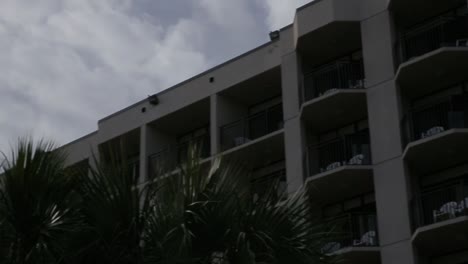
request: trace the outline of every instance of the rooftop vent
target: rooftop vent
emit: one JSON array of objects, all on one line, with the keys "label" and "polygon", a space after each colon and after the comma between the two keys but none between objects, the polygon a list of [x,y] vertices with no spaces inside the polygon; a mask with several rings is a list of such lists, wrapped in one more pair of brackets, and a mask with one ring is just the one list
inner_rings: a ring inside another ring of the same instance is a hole
[{"label": "rooftop vent", "polygon": [[270,40],[274,41],[272,40],[276,40],[280,38],[280,31],[278,30],[274,31],[272,31],[269,33],[270,39]]},{"label": "rooftop vent", "polygon": [[158,95],[149,95],[148,98],[148,100],[151,105],[155,105],[159,104],[159,100],[157,96]]}]

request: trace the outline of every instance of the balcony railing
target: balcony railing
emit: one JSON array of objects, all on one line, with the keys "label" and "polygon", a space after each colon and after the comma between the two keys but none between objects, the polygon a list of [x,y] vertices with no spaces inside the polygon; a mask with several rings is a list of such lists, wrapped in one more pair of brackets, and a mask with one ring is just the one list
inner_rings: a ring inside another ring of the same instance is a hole
[{"label": "balcony railing", "polygon": [[342,166],[351,165],[371,165],[371,154],[369,133],[365,131],[358,133],[345,136],[341,138],[326,142],[313,146],[309,147],[308,153],[309,175],[310,176],[335,169]]},{"label": "balcony railing", "polygon": [[250,116],[246,118],[224,126],[220,128],[221,145],[223,150],[226,150],[246,143],[283,128],[283,115],[282,104],[278,104],[263,111]]},{"label": "balcony railing", "polygon": [[140,169],[140,162],[139,157],[134,157],[136,158],[132,158],[127,161],[127,167],[131,176],[134,177],[139,177]]},{"label": "balcony railing", "polygon": [[413,201],[414,211],[414,224],[416,228],[419,227],[436,223],[455,218],[463,215],[468,216],[468,180],[453,183],[424,192]]},{"label": "balcony railing", "polygon": [[450,129],[457,128],[464,128],[468,127],[468,95],[454,95],[435,104],[433,104],[413,110],[404,117],[403,122],[404,136],[405,144],[413,141],[430,137]]},{"label": "balcony railing", "polygon": [[341,249],[349,247],[375,247],[379,245],[377,227],[377,218],[375,213],[355,213],[328,219],[326,221],[325,226],[331,234],[326,243],[322,246],[321,251],[324,254],[331,254]]},{"label": "balcony railing", "polygon": [[400,43],[402,62],[406,61],[414,57],[416,57],[445,46],[462,46],[467,47],[468,43],[468,12],[466,7],[463,7],[440,16],[425,22],[412,28],[401,34]]},{"label": "balcony railing", "polygon": [[256,178],[251,181],[252,187],[253,192],[260,197],[264,196],[268,192],[270,188],[274,187],[273,184],[277,184],[276,188],[277,192],[277,196],[280,197],[286,192],[286,185],[287,187],[286,178],[286,172],[284,168],[275,172]]},{"label": "balcony railing", "polygon": [[149,172],[154,173],[158,170],[172,169],[178,165],[186,162],[188,158],[192,157],[189,151],[195,151],[193,158],[198,157],[202,159],[210,157],[210,138],[209,133],[201,136],[196,137],[189,141],[183,142],[175,146],[166,148],[149,156],[148,158],[149,166]]},{"label": "balcony railing", "polygon": [[364,72],[363,59],[353,61],[349,60],[340,60],[323,66],[304,76],[304,101],[308,101],[339,89],[359,89],[364,88],[365,84],[364,83],[365,76]]}]

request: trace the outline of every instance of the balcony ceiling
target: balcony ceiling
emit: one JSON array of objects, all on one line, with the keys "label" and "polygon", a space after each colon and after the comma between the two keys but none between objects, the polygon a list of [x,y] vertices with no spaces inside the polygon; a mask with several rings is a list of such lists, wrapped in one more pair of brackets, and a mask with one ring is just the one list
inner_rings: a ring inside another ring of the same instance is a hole
[{"label": "balcony ceiling", "polygon": [[460,6],[466,4],[466,0],[400,0],[391,0],[390,8],[396,16],[396,22],[399,26],[404,28],[425,20],[431,17],[436,16],[446,11]]},{"label": "balcony ceiling", "polygon": [[187,133],[193,130],[201,128],[209,124],[210,112],[210,102],[209,98],[197,102],[190,105],[170,114],[163,117],[149,124],[154,128],[165,133],[175,135],[179,135]]},{"label": "balcony ceiling", "polygon": [[273,97],[281,95],[281,69],[278,67],[271,70],[265,72],[252,78],[242,82],[221,92],[221,95],[229,97],[234,100],[242,104],[251,105],[262,102]]},{"label": "balcony ceiling", "polygon": [[350,53],[357,50],[361,49],[361,39],[360,26],[359,22],[333,22],[300,38],[297,47],[303,58],[304,62],[309,66],[313,67],[321,65],[329,61]]},{"label": "balcony ceiling", "polygon": [[468,59],[468,47],[444,47],[406,62],[401,65],[396,76],[397,81],[403,94],[411,98],[424,95],[457,83],[467,79]]}]

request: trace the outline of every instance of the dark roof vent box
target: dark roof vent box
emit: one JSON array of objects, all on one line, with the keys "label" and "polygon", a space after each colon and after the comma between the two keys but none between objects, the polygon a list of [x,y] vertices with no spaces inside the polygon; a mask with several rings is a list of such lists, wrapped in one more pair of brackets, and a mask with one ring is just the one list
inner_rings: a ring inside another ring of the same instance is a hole
[{"label": "dark roof vent box", "polygon": [[278,40],[280,37],[280,31],[278,30],[274,31],[271,31],[269,34],[270,39],[271,41]]},{"label": "dark roof vent box", "polygon": [[158,95],[149,95],[148,98],[149,103],[152,105],[157,105],[159,104],[159,100],[157,96]]}]

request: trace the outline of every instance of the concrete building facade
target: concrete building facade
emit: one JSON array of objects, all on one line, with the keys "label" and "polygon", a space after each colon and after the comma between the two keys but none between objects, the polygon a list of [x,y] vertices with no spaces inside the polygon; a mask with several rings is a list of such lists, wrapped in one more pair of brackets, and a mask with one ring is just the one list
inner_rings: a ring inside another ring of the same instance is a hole
[{"label": "concrete building facade", "polygon": [[190,142],[200,142],[203,161],[207,164],[217,155],[247,159],[253,171],[252,183],[261,186],[262,181],[278,178],[290,194],[304,184],[309,189],[316,208],[324,220],[335,223],[348,233],[349,237],[328,243],[322,249],[325,254],[339,254],[349,263],[420,264],[468,264],[468,0],[317,0],[298,9],[292,24],[278,31],[271,41],[253,50],[100,120],[97,131],[64,146],[69,155],[68,165],[90,160],[91,155],[107,144],[120,146],[128,150],[128,159],[142,179],[151,172],[163,156],[179,161]]}]

